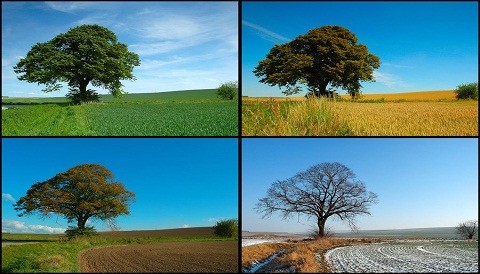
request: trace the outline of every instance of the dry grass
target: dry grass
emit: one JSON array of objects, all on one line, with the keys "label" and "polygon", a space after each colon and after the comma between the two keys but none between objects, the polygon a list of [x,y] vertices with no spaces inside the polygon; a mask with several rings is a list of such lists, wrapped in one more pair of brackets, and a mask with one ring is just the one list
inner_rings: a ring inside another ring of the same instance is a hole
[{"label": "dry grass", "polygon": [[325,99],[287,100],[270,99],[266,100],[244,100],[242,106],[242,135],[247,136],[478,136],[478,101],[451,101],[437,98],[446,98],[452,91],[442,92],[417,92],[415,101],[388,102],[384,100],[374,101],[373,96],[360,102],[350,101],[330,101]]},{"label": "dry grass", "polygon": [[467,101],[465,102],[421,102],[368,104],[364,103],[334,102],[332,108],[336,114],[344,118],[352,131],[352,135],[363,136],[478,136],[478,101]]},{"label": "dry grass", "polygon": [[264,244],[259,244],[243,247],[242,248],[242,263],[241,261],[242,268],[250,265],[261,260],[265,259],[271,255],[283,250],[293,247],[293,243],[262,243]]},{"label": "dry grass", "polygon": [[[413,92],[409,92],[386,94],[366,94],[362,95],[360,101],[365,100],[378,100],[383,99],[386,101],[449,101],[456,100],[456,93],[452,90],[444,90],[440,91],[431,91]],[[350,99],[350,95],[342,95],[341,97],[345,99]]]},{"label": "dry grass", "polygon": [[325,252],[332,248],[341,246],[368,243],[380,242],[380,239],[349,239],[327,238],[317,240],[301,241],[287,245],[283,245],[279,243],[275,244],[260,244],[242,248],[242,267],[248,266],[257,261],[263,260],[275,253],[282,251],[283,254],[274,259],[269,265],[261,270],[271,273],[276,272],[284,272],[285,270],[302,273],[330,273],[332,270],[324,258]]},{"label": "dry grass", "polygon": [[274,99],[253,101],[249,103],[245,102],[242,106],[242,135],[284,136],[295,136],[318,135],[339,136],[350,135],[349,129],[345,122],[336,114],[332,110],[327,100],[322,98],[318,99],[311,99],[300,101],[283,101]]}]

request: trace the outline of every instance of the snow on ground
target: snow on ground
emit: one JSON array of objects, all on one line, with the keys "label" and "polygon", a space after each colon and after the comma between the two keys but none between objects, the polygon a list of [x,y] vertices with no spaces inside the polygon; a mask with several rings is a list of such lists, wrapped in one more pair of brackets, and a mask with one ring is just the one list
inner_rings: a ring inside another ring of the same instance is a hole
[{"label": "snow on ground", "polygon": [[326,253],[326,259],[333,267],[337,272],[365,272],[369,273],[402,272],[433,272],[437,273],[442,272],[478,272],[478,242],[456,241],[395,241],[392,242],[349,246],[341,247],[330,250]]},{"label": "snow on ground", "polygon": [[242,238],[242,247],[257,244],[269,242],[275,243],[276,242],[284,242],[285,240],[286,239],[276,238],[270,239],[252,238]]}]

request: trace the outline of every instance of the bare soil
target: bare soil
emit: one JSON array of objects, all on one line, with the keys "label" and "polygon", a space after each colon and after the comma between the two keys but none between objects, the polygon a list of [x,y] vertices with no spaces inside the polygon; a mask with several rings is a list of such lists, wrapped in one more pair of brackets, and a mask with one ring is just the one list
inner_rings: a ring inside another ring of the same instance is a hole
[{"label": "bare soil", "polygon": [[219,241],[195,242],[191,242],[169,242],[149,244],[141,244],[121,246],[115,246],[92,249],[80,253],[80,267],[82,272],[123,272],[127,273],[152,272],[160,273],[165,272],[182,272],[186,273],[201,272],[238,272],[238,241]]}]

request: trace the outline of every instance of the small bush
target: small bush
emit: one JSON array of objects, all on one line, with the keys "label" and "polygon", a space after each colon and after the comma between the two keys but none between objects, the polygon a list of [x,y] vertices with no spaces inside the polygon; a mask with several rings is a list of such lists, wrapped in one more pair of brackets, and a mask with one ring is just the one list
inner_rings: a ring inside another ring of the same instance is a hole
[{"label": "small bush", "polygon": [[86,227],[82,229],[77,227],[73,227],[71,226],[65,231],[66,237],[69,241],[70,240],[74,238],[81,237],[88,237],[97,235],[97,233],[93,226],[86,226]]},{"label": "small bush", "polygon": [[478,83],[468,83],[470,84],[465,84],[459,85],[455,91],[457,100],[458,99],[478,99]]},{"label": "small bush", "polygon": [[217,222],[215,226],[213,227],[214,229],[214,233],[216,236],[234,238],[238,237],[238,220],[234,219],[229,219],[231,220],[224,220]]},{"label": "small bush", "polygon": [[237,81],[231,81],[233,82],[228,82],[221,85],[217,90],[216,94],[221,98],[227,100],[232,100],[236,98],[237,98],[238,89],[238,85]]},{"label": "small bush", "polygon": [[88,89],[85,93],[81,93],[78,88],[70,88],[70,90],[66,95],[67,98],[71,100],[72,104],[76,104],[76,105],[84,103],[93,102],[99,102],[99,98],[100,98],[99,94],[94,91],[96,90]]}]

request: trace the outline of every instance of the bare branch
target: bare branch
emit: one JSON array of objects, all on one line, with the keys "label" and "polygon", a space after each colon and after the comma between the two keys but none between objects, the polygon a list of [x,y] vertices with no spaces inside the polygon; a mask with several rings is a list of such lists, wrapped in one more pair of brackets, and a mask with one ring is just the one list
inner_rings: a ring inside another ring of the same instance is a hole
[{"label": "bare branch", "polygon": [[309,217],[315,217],[318,228],[319,237],[325,236],[324,228],[326,220],[331,216],[337,216],[341,220],[345,221],[353,230],[357,229],[355,222],[355,217],[359,215],[370,215],[369,209],[370,205],[376,203],[378,198],[376,194],[372,192],[367,192],[364,182],[356,180],[356,175],[347,167],[339,163],[323,163],[310,167],[308,170],[298,173],[294,176],[285,180],[281,180],[274,182],[267,192],[266,197],[260,199],[255,208],[257,212],[262,214],[262,218],[266,218],[277,212],[285,219],[295,213],[305,215]]}]

